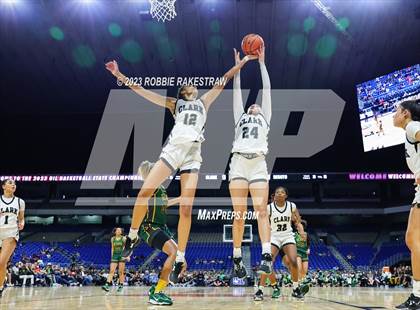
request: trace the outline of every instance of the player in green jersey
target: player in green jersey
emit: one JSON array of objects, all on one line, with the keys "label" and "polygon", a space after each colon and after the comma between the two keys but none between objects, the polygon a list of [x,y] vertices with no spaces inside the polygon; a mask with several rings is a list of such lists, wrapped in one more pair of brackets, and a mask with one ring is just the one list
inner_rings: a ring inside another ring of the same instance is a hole
[{"label": "player in green jersey", "polygon": [[295,239],[297,247],[297,257],[299,272],[299,280],[304,281],[306,277],[308,270],[308,255],[310,254],[309,245],[309,238],[306,232],[307,223],[305,220],[301,220],[301,225],[298,225],[297,230],[295,233]]},{"label": "player in green jersey", "polygon": [[122,291],[125,278],[125,265],[126,261],[129,261],[129,258],[124,260],[122,257],[122,253],[126,239],[124,232],[122,228],[117,227],[113,229],[112,233],[111,244],[111,258],[110,271],[107,280],[106,284],[101,288],[109,293],[110,288],[112,285],[112,280],[115,272],[118,266],[119,278],[119,282],[117,292],[121,292]]},{"label": "player in green jersey", "polygon": [[[295,225],[296,230],[294,234],[297,250],[297,261],[299,274],[298,275],[298,279],[301,284],[302,290],[302,294],[305,295],[309,290],[309,285],[305,281],[306,275],[308,271],[308,256],[310,252],[309,247],[309,237],[305,231],[307,224],[306,220],[301,219],[299,223]],[[287,257],[283,255],[283,265],[287,267],[290,271],[289,261]]]},{"label": "player in green jersey", "polygon": [[[152,286],[149,292],[149,303],[157,305],[172,305],[172,299],[163,292],[165,289],[169,281],[169,277],[175,260],[178,247],[167,225],[167,218],[166,209],[170,206],[179,203],[179,198],[169,200],[165,189],[163,186],[159,186],[155,191],[153,195],[149,200],[147,213],[143,221],[139,231],[140,238],[153,248],[164,252],[168,256],[161,270],[158,283],[154,286]],[[144,180],[146,178],[154,164],[147,161],[145,161],[140,164],[139,173]],[[184,262],[183,271],[186,267],[186,263]]]}]

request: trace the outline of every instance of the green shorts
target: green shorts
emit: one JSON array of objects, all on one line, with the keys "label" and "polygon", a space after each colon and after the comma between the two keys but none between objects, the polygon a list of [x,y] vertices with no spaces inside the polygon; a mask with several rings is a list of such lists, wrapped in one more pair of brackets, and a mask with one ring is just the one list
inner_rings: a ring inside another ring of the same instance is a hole
[{"label": "green shorts", "polygon": [[122,257],[122,253],[116,253],[118,254],[113,254],[111,260],[112,264],[113,263],[125,262],[125,261]]},{"label": "green shorts", "polygon": [[299,250],[298,248],[297,255],[297,256],[301,258],[302,260],[302,262],[307,262],[308,260],[308,256],[306,252],[306,250]]},{"label": "green shorts", "polygon": [[173,239],[173,236],[169,229],[166,225],[164,226],[149,224],[145,224],[140,227],[140,238],[147,243],[150,247],[161,250],[167,241]]}]

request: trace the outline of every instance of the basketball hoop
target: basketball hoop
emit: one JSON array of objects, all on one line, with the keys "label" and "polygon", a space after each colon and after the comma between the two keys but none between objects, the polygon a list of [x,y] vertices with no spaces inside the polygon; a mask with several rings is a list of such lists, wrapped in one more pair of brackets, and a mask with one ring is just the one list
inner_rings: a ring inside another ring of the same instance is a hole
[{"label": "basketball hoop", "polygon": [[159,21],[166,22],[164,21],[169,21],[175,17],[177,15],[175,9],[175,4],[176,0],[149,0],[151,5],[150,12],[150,13],[154,19],[155,18]]}]

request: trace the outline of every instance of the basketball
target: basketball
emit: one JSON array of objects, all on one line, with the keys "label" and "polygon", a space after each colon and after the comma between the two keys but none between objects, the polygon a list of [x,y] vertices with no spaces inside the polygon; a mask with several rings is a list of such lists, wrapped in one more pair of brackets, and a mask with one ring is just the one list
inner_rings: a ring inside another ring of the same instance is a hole
[{"label": "basketball", "polygon": [[264,46],[264,41],[262,37],[260,35],[256,34],[247,34],[242,40],[241,47],[244,54],[249,55],[257,55],[257,51],[263,46]]}]

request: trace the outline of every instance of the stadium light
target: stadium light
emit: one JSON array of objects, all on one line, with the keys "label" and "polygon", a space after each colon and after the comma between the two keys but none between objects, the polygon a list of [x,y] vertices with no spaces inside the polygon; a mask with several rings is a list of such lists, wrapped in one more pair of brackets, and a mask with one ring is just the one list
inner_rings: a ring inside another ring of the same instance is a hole
[{"label": "stadium light", "polygon": [[86,6],[89,6],[98,4],[98,0],[75,0],[72,2]]},{"label": "stadium light", "polygon": [[0,0],[0,3],[4,5],[15,5],[20,4],[21,0]]},{"label": "stadium light", "polygon": [[325,17],[332,23],[345,35],[348,40],[352,41],[353,39],[351,35],[346,31],[346,27],[341,23],[337,20],[337,19],[332,13],[330,9],[330,7],[328,7],[320,0],[310,0]]},{"label": "stadium light", "polygon": [[79,12],[81,14],[87,14],[89,15],[94,14],[98,15],[102,14],[101,11],[103,9],[103,5],[105,2],[97,0],[74,0],[66,2],[66,4],[69,4],[69,10],[75,10]]}]

